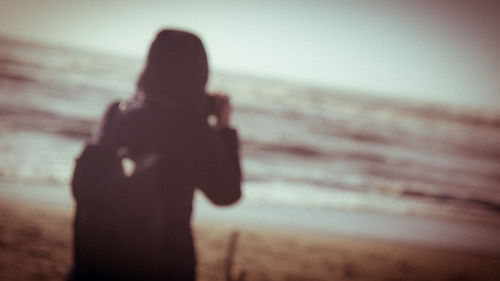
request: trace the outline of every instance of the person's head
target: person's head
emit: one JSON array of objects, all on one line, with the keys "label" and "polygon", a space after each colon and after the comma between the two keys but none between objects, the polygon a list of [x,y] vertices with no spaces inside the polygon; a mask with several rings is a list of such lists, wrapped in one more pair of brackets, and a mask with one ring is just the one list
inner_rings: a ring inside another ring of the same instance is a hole
[{"label": "person's head", "polygon": [[137,85],[138,91],[143,92],[145,96],[154,99],[161,99],[170,101],[188,110],[201,111],[206,98],[205,87],[208,77],[208,64],[206,52],[200,39],[195,34],[177,30],[164,29],[158,33],[150,48],[144,69],[138,80]]}]

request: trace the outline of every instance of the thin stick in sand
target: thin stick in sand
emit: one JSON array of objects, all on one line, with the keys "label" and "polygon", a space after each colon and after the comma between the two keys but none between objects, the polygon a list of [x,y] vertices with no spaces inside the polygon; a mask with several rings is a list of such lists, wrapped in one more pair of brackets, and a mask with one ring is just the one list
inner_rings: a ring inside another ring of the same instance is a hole
[{"label": "thin stick in sand", "polygon": [[226,280],[229,281],[244,281],[245,277],[245,272],[241,271],[237,279],[233,279],[232,276],[232,268],[234,263],[234,259],[236,248],[236,244],[239,236],[239,232],[235,231],[233,231],[230,236],[229,244],[226,261]]}]

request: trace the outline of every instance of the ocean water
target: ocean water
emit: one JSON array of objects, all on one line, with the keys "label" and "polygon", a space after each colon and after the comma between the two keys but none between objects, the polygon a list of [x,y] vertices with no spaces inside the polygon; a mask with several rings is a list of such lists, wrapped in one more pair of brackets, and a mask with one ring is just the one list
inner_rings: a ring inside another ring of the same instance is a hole
[{"label": "ocean water", "polygon": [[[210,77],[209,90],[229,93],[233,104],[234,126],[238,128],[242,143],[241,156],[245,176],[244,197],[249,204],[265,206],[282,206],[323,210],[356,210],[407,214],[479,221],[500,224],[500,112],[489,109],[418,103],[401,100],[391,100],[291,83],[214,72]],[[142,66],[142,58],[128,58],[79,50],[24,43],[0,38],[0,180],[36,184],[52,184],[67,188],[76,156],[109,102],[130,97],[134,90],[135,80]]]}]

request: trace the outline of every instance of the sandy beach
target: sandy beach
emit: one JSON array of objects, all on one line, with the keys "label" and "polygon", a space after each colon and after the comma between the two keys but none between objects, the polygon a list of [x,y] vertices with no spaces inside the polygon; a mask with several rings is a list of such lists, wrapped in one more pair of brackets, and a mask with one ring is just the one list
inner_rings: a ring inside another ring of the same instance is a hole
[{"label": "sandy beach", "polygon": [[[232,232],[238,233],[233,270],[235,276],[243,273],[246,280],[497,280],[500,276],[500,256],[492,254],[399,242],[383,239],[366,237],[362,238],[333,233],[327,233],[308,228],[296,229],[267,224],[230,222],[222,220],[211,220],[199,215],[195,220],[194,225],[198,255],[198,280],[224,280],[226,258],[229,238]],[[45,186],[34,189],[4,182],[0,191],[0,280],[61,280],[70,265],[71,257],[71,227],[73,204],[68,191],[62,187],[53,187]],[[40,192],[29,192],[34,190],[44,190]]]}]

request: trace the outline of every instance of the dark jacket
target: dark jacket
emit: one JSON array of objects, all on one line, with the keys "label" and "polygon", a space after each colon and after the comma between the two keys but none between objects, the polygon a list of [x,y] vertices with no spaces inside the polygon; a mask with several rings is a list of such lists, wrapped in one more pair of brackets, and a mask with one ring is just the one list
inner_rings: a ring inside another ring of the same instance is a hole
[{"label": "dark jacket", "polygon": [[[115,103],[109,107],[101,123],[100,128],[93,137],[93,142],[116,150],[125,149],[126,156],[136,162],[136,169],[141,169],[150,164],[151,160],[158,161],[162,176],[160,182],[164,211],[162,231],[164,236],[154,241],[145,241],[153,244],[157,243],[161,253],[154,259],[159,262],[140,280],[194,280],[196,261],[190,222],[192,211],[193,194],[196,188],[202,191],[210,201],[218,205],[228,205],[237,201],[241,195],[241,175],[238,152],[238,138],[235,130],[227,128],[217,131],[208,124],[204,107],[206,103],[205,85],[208,74],[206,56],[200,40],[191,34],[177,31],[166,30],[159,33],[150,50],[145,69],[138,82],[138,90],[144,92],[131,101],[119,104]],[[102,272],[92,272],[76,262],[72,278],[77,280],[98,279]],[[142,266],[138,260],[137,267]]]},{"label": "dark jacket", "polygon": [[196,187],[202,191],[209,200],[218,205],[228,205],[237,201],[241,195],[240,185],[241,179],[238,151],[238,139],[235,129],[225,129],[216,131],[203,120],[182,112],[169,111],[157,104],[151,104],[135,101],[122,108],[121,120],[109,120],[113,116],[117,116],[113,112],[113,105],[103,121],[103,131],[98,138],[100,143],[116,147],[127,147],[129,156],[139,165],[142,157],[152,152],[159,154],[164,172],[162,185],[166,194],[163,198],[166,209],[165,225],[168,229],[166,238],[169,242],[160,258],[164,260],[164,267],[154,275],[171,276],[173,273],[177,280],[190,280],[190,275],[194,276],[196,261],[190,223],[192,211],[193,193]]}]

